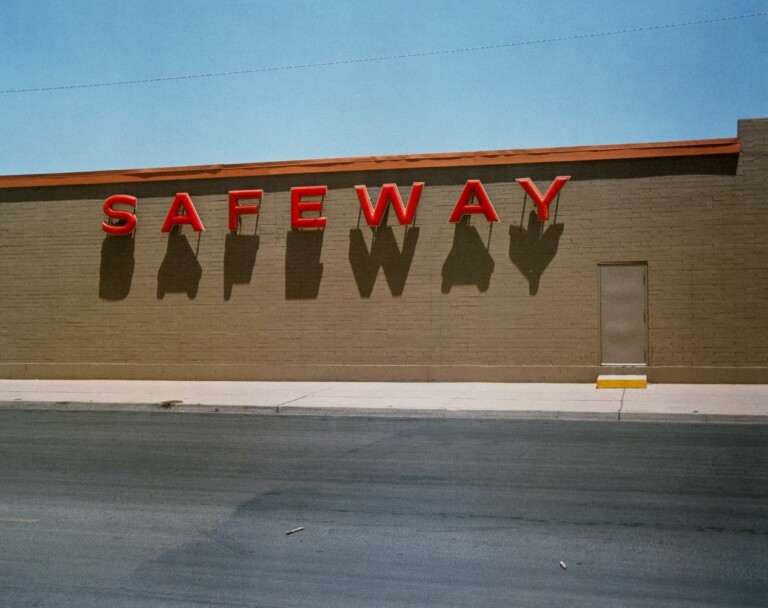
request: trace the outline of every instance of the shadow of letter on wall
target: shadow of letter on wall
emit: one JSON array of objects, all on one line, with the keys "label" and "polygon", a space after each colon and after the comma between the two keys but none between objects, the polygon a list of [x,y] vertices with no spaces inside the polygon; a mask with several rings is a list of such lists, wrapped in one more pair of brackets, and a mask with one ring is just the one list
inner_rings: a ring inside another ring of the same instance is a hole
[{"label": "shadow of letter on wall", "polygon": [[285,296],[286,300],[297,299],[313,299],[318,297],[320,284],[323,272],[323,265],[320,260],[324,235],[324,230],[304,230],[294,229],[287,232],[286,247],[285,274]]},{"label": "shadow of letter on wall", "polygon": [[157,299],[163,299],[166,293],[186,293],[188,298],[192,300],[196,297],[202,273],[202,268],[186,236],[180,233],[180,226],[174,226],[168,236],[167,250],[158,272]]},{"label": "shadow of letter on wall", "polygon": [[131,236],[117,236],[107,235],[102,243],[100,269],[99,295],[101,299],[116,301],[125,299],[129,295],[135,264],[135,239]]},{"label": "shadow of letter on wall", "polygon": [[535,211],[531,211],[529,216],[527,229],[514,225],[510,227],[510,242],[509,255],[511,260],[529,283],[529,295],[537,295],[541,277],[544,271],[556,255],[560,239],[564,230],[564,224],[551,224],[546,230],[542,231],[544,223],[539,221]]},{"label": "shadow of letter on wall", "polygon": [[402,251],[398,248],[393,229],[387,226],[373,231],[371,249],[369,253],[362,229],[350,229],[350,236],[349,259],[360,295],[365,298],[370,297],[378,275],[379,267],[383,269],[392,296],[402,296],[414,255],[420,229],[416,227],[405,228]]},{"label": "shadow of letter on wall", "polygon": [[442,269],[442,293],[449,293],[451,288],[456,285],[475,285],[480,292],[485,292],[489,288],[491,276],[495,268],[495,264],[486,246],[475,227],[469,224],[469,217],[464,217],[460,222],[456,223],[452,247]]},{"label": "shadow of letter on wall", "polygon": [[246,235],[231,232],[226,235],[225,241],[224,264],[224,300],[231,299],[232,288],[234,284],[250,284],[252,277],[260,241],[259,236],[255,234],[251,235]]}]

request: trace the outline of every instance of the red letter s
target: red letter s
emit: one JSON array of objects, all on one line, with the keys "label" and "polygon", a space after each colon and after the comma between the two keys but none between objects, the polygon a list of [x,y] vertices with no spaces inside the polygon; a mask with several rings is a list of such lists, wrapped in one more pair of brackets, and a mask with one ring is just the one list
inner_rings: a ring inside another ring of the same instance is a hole
[{"label": "red letter s", "polygon": [[110,218],[126,222],[123,224],[113,224],[102,221],[102,227],[104,231],[112,235],[128,235],[134,231],[137,223],[137,219],[134,212],[122,210],[114,209],[114,205],[121,204],[127,205],[135,210],[137,202],[137,198],[127,195],[117,194],[106,199],[103,206],[104,213]]}]

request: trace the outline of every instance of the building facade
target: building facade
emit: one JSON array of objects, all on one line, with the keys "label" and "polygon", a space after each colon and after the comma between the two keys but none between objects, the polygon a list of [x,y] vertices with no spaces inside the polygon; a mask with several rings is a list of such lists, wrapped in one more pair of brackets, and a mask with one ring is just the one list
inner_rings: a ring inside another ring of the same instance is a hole
[{"label": "building facade", "polygon": [[46,175],[0,176],[0,378],[591,382],[601,373],[643,370],[653,382],[768,382],[768,119],[739,121],[737,138],[684,142],[326,160]]}]

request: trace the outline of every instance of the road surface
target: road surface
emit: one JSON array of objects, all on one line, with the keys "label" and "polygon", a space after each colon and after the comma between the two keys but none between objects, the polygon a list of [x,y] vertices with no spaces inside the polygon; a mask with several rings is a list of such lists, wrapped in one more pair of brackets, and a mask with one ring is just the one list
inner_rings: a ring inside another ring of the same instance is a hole
[{"label": "road surface", "polygon": [[414,606],[765,606],[768,595],[768,426],[583,422],[335,418],[99,412],[0,411],[0,607],[264,606],[403,607]]}]

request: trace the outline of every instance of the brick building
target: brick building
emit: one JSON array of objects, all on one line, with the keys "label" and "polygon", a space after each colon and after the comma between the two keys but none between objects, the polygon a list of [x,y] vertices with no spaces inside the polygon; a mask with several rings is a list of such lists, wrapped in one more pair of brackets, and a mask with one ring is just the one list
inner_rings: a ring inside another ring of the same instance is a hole
[{"label": "brick building", "polygon": [[[739,121],[737,139],[445,154],[0,177],[0,378],[78,378],[471,381],[593,381],[599,373],[642,369],[656,382],[768,382],[768,119]],[[373,212],[382,184],[397,184],[405,206],[414,183],[424,183],[413,222],[403,225],[391,204],[376,228],[369,227],[357,186],[366,184]],[[117,193],[136,198],[134,213],[137,228],[128,235],[108,235],[101,224],[122,225],[104,215],[103,203]],[[548,205],[549,219],[539,220],[539,207],[517,180],[529,177],[543,194],[558,176],[571,177]],[[162,233],[163,223],[190,210],[168,213],[178,193],[187,193],[205,231],[185,223]],[[241,199],[239,205],[259,205],[259,214],[240,214],[235,231],[229,227],[229,192],[263,190],[262,199]],[[297,220],[326,217],[326,227],[293,228]],[[467,198],[458,222],[448,222],[464,192]],[[297,187],[325,186],[324,196]]]}]

